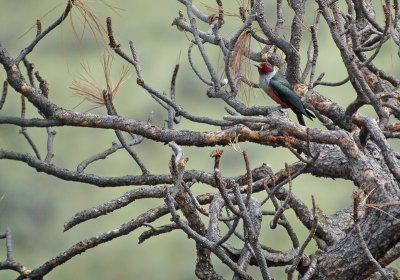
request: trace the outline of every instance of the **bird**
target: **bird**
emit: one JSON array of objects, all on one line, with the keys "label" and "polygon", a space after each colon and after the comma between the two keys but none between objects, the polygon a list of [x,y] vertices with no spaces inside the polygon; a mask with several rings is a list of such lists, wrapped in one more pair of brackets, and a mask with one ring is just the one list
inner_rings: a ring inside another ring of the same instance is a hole
[{"label": "bird", "polygon": [[305,126],[303,115],[312,120],[316,116],[306,108],[304,104],[296,93],[291,85],[287,79],[275,69],[269,62],[263,62],[258,65],[254,65],[258,68],[259,78],[259,84],[260,88],[264,90],[267,94],[270,97],[283,108],[289,108],[293,110],[297,117],[299,123],[303,126]]}]

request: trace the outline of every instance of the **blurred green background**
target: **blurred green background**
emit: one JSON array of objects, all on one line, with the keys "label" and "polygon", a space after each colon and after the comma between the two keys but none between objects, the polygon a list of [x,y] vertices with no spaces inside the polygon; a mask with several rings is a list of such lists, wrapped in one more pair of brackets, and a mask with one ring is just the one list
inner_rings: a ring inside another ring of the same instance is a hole
[{"label": "blurred green background", "polygon": [[[100,204],[136,187],[100,188],[89,185],[63,181],[38,172],[19,162],[1,160],[0,165],[0,233],[9,227],[13,233],[14,258],[30,268],[35,268],[80,240],[118,227],[146,210],[161,204],[162,200],[141,200],[113,213],[85,223],[63,233],[63,223],[78,211]],[[177,102],[194,115],[220,118],[225,114],[223,101],[206,98],[206,88],[196,77],[188,65],[187,54],[190,35],[178,31],[171,23],[183,6],[177,1],[134,1],[123,0],[105,2],[117,8],[112,9],[102,1],[86,1],[103,24],[107,15],[112,17],[115,36],[129,54],[128,40],[134,40],[146,82],[156,89],[169,92],[172,71],[179,57],[180,65],[176,88]],[[136,237],[147,228],[142,228],[130,234],[102,245],[72,259],[49,274],[45,279],[151,279],[193,279],[195,262],[194,242],[178,231],[151,239],[138,246]],[[92,76],[105,86],[100,60],[106,50],[100,37],[94,37],[80,13],[74,8],[71,17],[39,43],[28,58],[49,84],[51,100],[64,108],[105,114],[105,108],[97,108],[73,95],[69,87],[84,71],[81,64],[89,66]],[[44,29],[62,13],[66,1],[54,0],[31,1],[27,0],[12,1],[0,0],[0,41],[14,57],[35,37],[35,20],[40,18]],[[56,127],[53,164],[74,170],[81,161],[94,154],[109,148],[116,139],[114,131],[89,129]],[[352,183],[303,175],[295,180],[293,192],[310,206],[312,193],[318,205],[327,215],[351,204]],[[136,84],[136,77],[133,70],[115,100],[115,105],[120,115],[145,121],[152,110],[155,124],[162,125],[167,115],[154,100]],[[326,26],[322,23],[318,34],[320,51],[317,75],[324,71],[326,80],[335,81],[345,78],[346,73],[338,52],[334,47]],[[247,151],[253,168],[267,162],[275,172],[282,169],[285,162],[291,163],[298,160],[284,149],[241,143],[240,148]],[[86,172],[108,176],[139,174],[139,170],[129,156],[122,150],[104,160],[90,165]],[[150,141],[145,141],[135,148],[152,173],[168,173],[168,163],[171,153],[169,147]],[[0,126],[0,148],[31,153],[31,149],[16,126]],[[209,155],[213,148],[204,149],[185,147],[184,151],[189,160],[187,168],[212,171],[213,162]],[[228,147],[224,147],[225,151],[221,166],[223,175],[239,175],[245,172],[241,154]],[[262,242],[277,249],[290,249],[290,240],[282,229],[269,230],[269,218],[265,218]],[[354,91],[348,85],[338,88],[318,88],[320,92],[344,106],[356,97]],[[389,42],[375,61],[393,73],[398,73],[399,67],[395,46]],[[11,90],[0,115],[17,117],[20,113],[20,97]],[[29,128],[28,131],[45,157],[47,135],[44,129]],[[274,104],[257,90],[240,97],[250,104]],[[228,36],[241,24],[239,18],[229,17],[221,32]],[[218,130],[218,128],[192,124],[185,119],[175,129]],[[274,25],[276,16],[274,1],[265,1],[267,20]],[[295,219],[292,211],[287,211],[302,241],[307,237],[307,230]],[[220,52],[212,47],[206,47],[215,65],[222,74]],[[287,38],[293,12],[288,10],[285,3],[285,23],[282,32]],[[307,9],[307,25],[312,23],[316,7],[311,0]],[[116,56],[112,74],[115,81],[124,62]],[[203,11],[210,14],[205,5],[215,6],[214,1],[193,1]],[[223,1],[226,11],[237,12],[237,1]],[[310,35],[305,32],[302,56],[304,65]],[[231,275],[226,267],[215,260],[217,271],[227,277]],[[206,70],[196,49],[194,59],[206,78]],[[16,279],[16,273],[0,271],[0,279]],[[211,190],[201,184],[193,186],[196,194]],[[28,104],[27,118],[37,116],[37,111]],[[273,276],[281,280],[283,269],[274,269]],[[0,241],[0,258],[5,258],[5,245]],[[317,121],[306,121],[310,127],[320,127]],[[159,225],[169,223],[169,216],[155,223]],[[258,51],[263,47],[253,42],[252,47]],[[0,71],[0,80],[5,79],[4,71]],[[362,113],[373,114],[367,109],[363,108]],[[314,243],[307,252],[314,252]],[[198,21],[203,30],[208,27]],[[295,116],[290,112],[290,117],[295,121]]]}]

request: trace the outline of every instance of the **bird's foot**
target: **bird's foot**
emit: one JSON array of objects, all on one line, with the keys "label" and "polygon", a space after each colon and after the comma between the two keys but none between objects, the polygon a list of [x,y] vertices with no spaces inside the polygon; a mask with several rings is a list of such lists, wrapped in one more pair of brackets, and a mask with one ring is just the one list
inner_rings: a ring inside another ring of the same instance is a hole
[{"label": "bird's foot", "polygon": [[288,108],[281,106],[283,105],[279,105],[278,107],[277,105],[277,110],[282,113],[286,113],[288,111],[286,109]]},{"label": "bird's foot", "polygon": [[270,111],[271,113],[276,112],[284,113],[286,108],[281,105],[277,105],[279,106],[273,107]]}]

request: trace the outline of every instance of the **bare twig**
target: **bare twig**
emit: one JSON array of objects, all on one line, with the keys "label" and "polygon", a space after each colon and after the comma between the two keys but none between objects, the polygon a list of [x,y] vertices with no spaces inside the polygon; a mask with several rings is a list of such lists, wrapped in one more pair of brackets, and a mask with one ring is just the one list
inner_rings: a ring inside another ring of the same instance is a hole
[{"label": "bare twig", "polygon": [[16,65],[17,63],[18,65],[20,61],[25,58],[27,54],[29,54],[40,41],[50,32],[63,22],[70,12],[72,8],[73,4],[73,1],[67,1],[67,3],[66,7],[61,16],[44,30],[38,34],[35,38],[27,47],[23,49],[19,55],[15,60]]},{"label": "bare twig", "polygon": [[188,226],[188,224],[181,219],[177,213],[170,193],[171,189],[166,189],[165,194],[165,200],[171,214],[174,222],[186,233],[197,242],[201,242],[201,244],[206,246],[210,249],[213,249],[213,251],[221,260],[223,262],[229,266],[234,272],[238,274],[245,279],[252,279],[252,277],[243,271],[223,252],[222,248],[218,247],[214,248],[214,244],[206,238],[202,236]]},{"label": "bare twig", "polygon": [[[120,130],[115,130],[116,135],[120,142],[127,152],[128,152],[138,165],[142,172],[142,174],[149,174],[149,172],[145,166],[143,162],[132,148],[128,144],[125,138]],[[110,115],[117,115],[117,113],[112,103],[111,96],[109,92],[105,90],[104,89],[103,94],[104,102]]]},{"label": "bare twig", "polygon": [[6,258],[4,261],[0,261],[0,270],[4,270],[7,269],[12,270],[17,272],[22,276],[28,276],[31,271],[20,263],[16,261],[12,258],[12,236],[11,232],[9,228],[7,228],[4,234],[0,234],[0,239],[5,239],[6,247]]},{"label": "bare twig", "polygon": [[37,19],[36,22],[36,36],[39,36],[42,32],[42,25],[40,19]]},{"label": "bare twig", "polygon": [[234,206],[226,190],[226,182],[223,181],[221,177],[220,164],[220,159],[223,153],[223,150],[216,150],[212,152],[211,156],[213,157],[215,161],[214,166],[214,177],[217,187],[221,194],[226,204],[230,211],[231,211],[237,216],[241,217],[241,212],[236,208]]},{"label": "bare twig", "polygon": [[313,84],[313,87],[317,87],[315,86],[320,85],[334,87],[344,85],[346,83],[350,80],[350,76],[349,76],[342,80],[338,82],[325,82],[321,81],[325,74],[326,73],[322,73]]},{"label": "bare twig", "polygon": [[[266,203],[271,195],[273,195],[283,186],[288,183],[289,183],[289,179],[287,176],[287,178],[283,180],[278,184],[274,186],[273,187],[269,192],[267,197],[261,202],[262,205]],[[292,180],[294,179],[304,172],[308,166],[306,165],[304,166],[292,174],[290,174]]]},{"label": "bare twig", "polygon": [[364,252],[366,256],[374,266],[379,273],[380,273],[383,278],[388,280],[391,279],[379,263],[373,256],[368,248],[368,247],[364,239],[362,231],[360,225],[360,221],[358,213],[359,209],[360,201],[360,196],[358,191],[353,192],[353,217],[354,225],[361,247]]},{"label": "bare twig", "polygon": [[11,260],[12,258],[12,237],[11,232],[9,228],[7,228],[5,232],[5,233],[0,235],[0,239],[5,239],[6,241],[6,260]]},{"label": "bare twig", "polygon": [[189,46],[188,49],[188,59],[191,67],[193,71],[202,82],[209,86],[212,86],[212,83],[208,81],[204,78],[203,77],[197,69],[193,61],[192,56],[192,50],[195,43],[192,41]]},{"label": "bare twig", "polygon": [[8,91],[8,83],[6,79],[3,83],[2,94],[0,101],[0,110],[1,110],[6,100],[7,95]]},{"label": "bare twig", "polygon": [[[40,160],[41,158],[39,151],[35,143],[29,134],[26,127],[22,126],[20,130],[19,131],[20,135],[21,133],[27,141],[34,152],[37,158]],[[21,96],[21,118],[24,119],[25,117],[26,110],[26,106],[25,97],[23,96]]]},{"label": "bare twig", "polygon": [[27,71],[27,73],[29,80],[30,84],[35,87],[36,85],[36,83],[34,77],[34,64],[32,63],[25,57],[22,61]]},{"label": "bare twig", "polygon": [[[180,65],[181,64],[177,63],[174,68],[174,69],[171,81],[170,90],[170,99],[172,102],[176,102],[175,90],[176,80]],[[173,127],[173,123],[179,123],[179,114],[175,112],[174,111],[173,109],[169,104],[168,109],[168,128],[172,129]]]},{"label": "bare twig", "polygon": [[193,10],[192,5],[190,0],[190,4],[189,2],[185,3],[187,8],[187,13],[190,23],[192,27],[192,34],[193,34],[196,45],[198,48],[205,63],[212,80],[215,91],[218,92],[220,87],[219,81],[217,75],[213,66],[209,58],[201,40],[200,39],[199,35],[195,18],[193,16]]},{"label": "bare twig", "polygon": [[148,210],[137,217],[123,224],[119,227],[115,229],[105,232],[84,240],[80,241],[69,248],[43,264],[39,267],[33,270],[29,273],[29,277],[33,278],[40,278],[47,274],[55,268],[61,265],[69,260],[75,256],[81,254],[86,251],[99,245],[124,235],[128,234],[134,230],[140,227],[145,223],[150,223],[160,216],[160,213],[168,213],[168,208],[165,206]]},{"label": "bare twig", "polygon": [[[314,83],[314,78],[317,61],[318,55],[318,49],[317,34],[317,29],[318,25],[312,25],[310,28],[312,38],[313,50],[313,54],[311,62],[311,70],[309,82],[309,90]],[[318,11],[316,19],[316,24],[318,24],[319,17],[320,13]]]},{"label": "bare twig", "polygon": [[289,279],[293,279],[293,274],[302,259],[303,254],[310,241],[311,241],[315,234],[317,229],[318,221],[317,206],[316,206],[314,197],[312,194],[313,214],[313,220],[312,227],[308,236],[300,248],[298,253],[296,257],[293,262],[292,266],[287,270],[288,276]]},{"label": "bare twig", "polygon": [[247,240],[251,246],[254,251],[257,262],[260,268],[263,279],[266,280],[271,279],[266,261],[260,245],[258,241],[258,237],[260,232],[261,224],[261,220],[262,216],[259,208],[260,206],[259,202],[249,203],[248,210],[246,207],[238,186],[236,184],[233,189],[235,196],[236,201],[238,205],[248,232]]},{"label": "bare twig", "polygon": [[277,0],[277,18],[275,26],[275,32],[280,32],[278,31],[282,28],[284,21],[283,16],[282,1],[283,0]]},{"label": "bare twig", "polygon": [[244,151],[242,152],[246,168],[247,178],[248,176],[247,186],[248,186],[247,190],[246,205],[248,205],[251,198],[252,192],[252,188],[253,180],[252,176],[251,171],[249,160],[246,152]]},{"label": "bare twig", "polygon": [[[80,163],[77,167],[77,172],[81,173],[85,170],[88,165],[98,160],[103,159],[119,150],[120,149],[125,147],[120,143],[117,143],[113,142],[111,147],[104,151],[94,155],[86,159]],[[126,145],[131,146],[135,145],[139,143],[143,140],[143,137],[137,137],[133,139],[128,141]]]},{"label": "bare twig", "polygon": [[145,226],[151,227],[151,229],[142,233],[139,237],[139,244],[142,243],[148,239],[162,234],[170,232],[174,230],[179,229],[177,225],[174,223],[166,225],[161,226],[159,227],[155,227],[150,224],[146,223],[142,224]]},{"label": "bare twig", "polygon": [[285,162],[285,169],[288,177],[289,187],[289,192],[286,198],[283,203],[279,207],[276,211],[272,221],[271,220],[270,227],[271,229],[275,229],[277,225],[278,221],[281,217],[283,213],[288,207],[289,202],[292,196],[292,184],[290,172],[288,165]]},{"label": "bare twig", "polygon": [[[93,207],[89,209],[78,212],[64,223],[64,232],[79,224],[89,220],[94,219],[100,216],[108,214],[116,210],[128,205],[136,200],[148,198],[159,198],[163,197],[163,187],[158,186],[146,187],[137,189],[129,191],[125,193],[119,197],[106,202],[106,203]],[[161,209],[159,213],[162,213]]]},{"label": "bare twig", "polygon": [[314,274],[316,269],[317,263],[318,260],[316,255],[312,255],[310,258],[310,264],[306,272],[301,279],[302,280],[307,280],[311,279],[311,278]]},{"label": "bare twig", "polygon": [[47,153],[44,161],[48,163],[50,163],[53,157],[54,157],[53,148],[53,144],[56,133],[57,132],[50,127],[49,126],[46,130],[48,135],[47,144]]}]

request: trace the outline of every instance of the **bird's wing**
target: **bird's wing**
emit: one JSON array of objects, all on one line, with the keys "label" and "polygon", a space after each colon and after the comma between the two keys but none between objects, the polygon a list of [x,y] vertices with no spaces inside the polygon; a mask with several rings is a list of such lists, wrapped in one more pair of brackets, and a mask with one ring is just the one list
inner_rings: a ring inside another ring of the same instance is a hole
[{"label": "bird's wing", "polygon": [[274,78],[278,78],[280,82],[282,85],[291,89],[293,89],[291,85],[287,79],[286,79],[284,75],[283,75],[279,72],[277,71],[274,77]]},{"label": "bird's wing", "polygon": [[[270,82],[270,86],[279,97],[280,98],[286,102],[290,107],[292,109],[296,112],[299,112],[307,116],[309,116],[308,115],[303,104],[301,100],[297,95],[289,83],[286,79],[271,79]],[[276,75],[281,75],[277,73]]]}]

